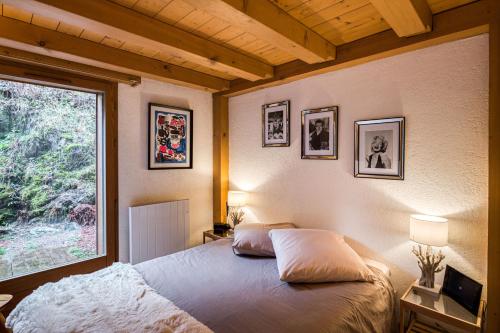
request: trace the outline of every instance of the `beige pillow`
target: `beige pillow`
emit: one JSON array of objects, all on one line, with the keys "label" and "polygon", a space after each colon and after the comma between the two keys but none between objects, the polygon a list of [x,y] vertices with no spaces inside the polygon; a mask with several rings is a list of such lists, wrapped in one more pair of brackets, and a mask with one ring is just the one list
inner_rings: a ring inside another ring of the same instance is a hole
[{"label": "beige pillow", "polygon": [[322,282],[357,281],[373,281],[374,275],[355,251],[344,241],[343,237],[331,231],[324,230],[304,229],[288,229],[280,230],[276,229],[269,232],[276,255],[279,274],[282,281],[293,282],[307,282],[311,283]]},{"label": "beige pillow", "polygon": [[237,225],[234,229],[234,234],[233,251],[237,254],[242,254],[258,256],[264,256],[275,257],[273,246],[268,234],[270,230],[278,228],[295,228],[295,226],[291,223],[266,224],[260,223],[243,223]]}]

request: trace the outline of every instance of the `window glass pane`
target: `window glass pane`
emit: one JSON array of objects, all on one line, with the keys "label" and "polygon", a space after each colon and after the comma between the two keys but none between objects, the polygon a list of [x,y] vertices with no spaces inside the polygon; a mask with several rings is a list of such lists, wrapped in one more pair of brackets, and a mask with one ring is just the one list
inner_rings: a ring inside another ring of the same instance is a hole
[{"label": "window glass pane", "polygon": [[99,94],[4,80],[0,80],[0,280],[38,271],[93,257],[99,254],[98,249],[103,247],[98,240],[97,228],[103,226],[98,210],[102,207],[97,182],[103,180],[97,174],[100,159],[98,153],[101,149],[98,136],[100,129],[102,96]]}]

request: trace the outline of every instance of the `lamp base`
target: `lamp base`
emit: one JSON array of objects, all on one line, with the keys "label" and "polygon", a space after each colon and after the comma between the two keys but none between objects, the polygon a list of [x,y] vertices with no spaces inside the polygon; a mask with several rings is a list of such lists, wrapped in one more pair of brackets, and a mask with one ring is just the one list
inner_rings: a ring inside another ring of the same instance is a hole
[{"label": "lamp base", "polygon": [[434,296],[438,296],[440,294],[442,286],[438,284],[434,284],[434,288],[427,288],[429,287],[421,286],[419,283],[419,279],[418,279],[412,284],[413,288],[417,289],[424,292]]}]

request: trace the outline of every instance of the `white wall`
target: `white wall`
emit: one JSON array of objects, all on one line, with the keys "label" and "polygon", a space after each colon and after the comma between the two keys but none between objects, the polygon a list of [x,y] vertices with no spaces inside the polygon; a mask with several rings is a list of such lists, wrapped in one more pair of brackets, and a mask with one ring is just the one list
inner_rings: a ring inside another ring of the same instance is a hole
[{"label": "white wall", "polygon": [[[129,256],[128,237],[128,207],[137,205],[182,199],[190,199],[190,245],[201,243],[202,231],[209,229],[212,223],[212,98],[210,93],[151,80],[144,79],[142,84],[136,88],[120,84],[118,94],[119,124],[119,261],[128,261]],[[149,102],[193,109],[193,169],[177,170],[147,170],[148,106]]]},{"label": "white wall", "polygon": [[[488,36],[484,35],[404,54],[236,97],[230,99],[230,188],[251,191],[247,220],[266,222],[294,222],[302,227],[333,229],[345,235],[356,250],[364,255],[368,254],[389,264],[392,270],[394,286],[401,292],[415,278],[420,275],[415,258],[410,252],[412,244],[409,240],[409,214],[416,213],[444,216],[449,219],[449,246],[445,248],[446,262],[478,280],[486,283],[487,247],[488,84]],[[406,116],[406,168],[404,181],[353,178],[354,137],[353,122],[357,120],[388,117]],[[331,105],[339,105],[339,161],[300,160],[300,110]],[[291,146],[287,148],[261,148],[261,104],[291,99]],[[442,280],[442,272],[437,279]]]}]

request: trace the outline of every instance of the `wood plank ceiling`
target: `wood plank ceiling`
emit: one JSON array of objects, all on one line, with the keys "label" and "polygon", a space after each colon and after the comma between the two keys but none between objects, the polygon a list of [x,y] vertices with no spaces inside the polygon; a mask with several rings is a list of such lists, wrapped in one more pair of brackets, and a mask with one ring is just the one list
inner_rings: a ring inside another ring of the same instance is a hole
[{"label": "wood plank ceiling", "polygon": [[[300,59],[307,62],[324,61],[335,56],[335,47],[393,28],[400,35],[412,35],[398,26],[397,17],[391,16],[391,10],[406,11],[416,26],[425,27],[425,21],[417,8],[412,8],[413,3],[419,3],[434,14],[475,1],[469,0],[403,0],[407,7],[393,9],[383,0],[253,0],[251,5],[258,4],[254,9],[243,0],[91,0],[73,1],[75,9],[66,7],[65,0],[0,0],[0,12],[3,17],[20,21],[33,26],[39,27],[165,63],[174,65],[210,76],[224,80],[233,80],[239,78],[254,80],[272,76],[272,67]],[[206,48],[222,47],[215,56],[207,56],[208,61],[200,61],[198,51],[180,50],[162,45],[161,35],[156,39],[145,32],[140,32],[140,27],[133,27],[121,34],[120,23],[104,22],[103,28],[96,23],[97,18],[83,14],[86,5],[109,7],[109,13],[116,12],[117,7],[126,19],[130,12],[139,13],[141,24],[154,24],[162,29],[174,27],[195,36],[194,42],[203,40]],[[211,90],[221,90],[226,86],[218,82],[205,85]],[[232,70],[231,65],[241,59],[241,67]],[[241,20],[240,14],[251,18],[243,24],[238,24]],[[44,6],[58,9],[62,13],[46,10]],[[12,35],[4,36],[0,31],[0,38],[15,39]],[[279,15],[272,16],[266,14],[275,10]],[[279,40],[279,35],[287,35],[285,40]],[[84,15],[84,21],[75,16]],[[268,8],[260,13],[258,8]],[[136,73],[141,70],[133,68]]]}]

